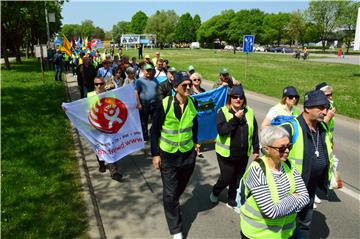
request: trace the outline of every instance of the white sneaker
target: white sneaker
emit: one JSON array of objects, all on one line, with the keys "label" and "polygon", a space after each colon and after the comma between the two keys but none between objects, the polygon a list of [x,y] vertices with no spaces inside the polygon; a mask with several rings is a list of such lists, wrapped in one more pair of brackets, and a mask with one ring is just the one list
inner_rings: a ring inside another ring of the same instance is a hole
[{"label": "white sneaker", "polygon": [[315,194],[314,202],[318,204],[320,204],[322,202],[320,198],[316,195]]},{"label": "white sneaker", "polygon": [[181,233],[177,233],[173,235],[173,239],[183,239],[182,233],[180,232]]},{"label": "white sneaker", "polygon": [[212,193],[214,192],[211,192],[210,197],[210,202],[214,204],[217,204],[219,200],[218,201],[218,197],[217,197]]},{"label": "white sneaker", "polygon": [[317,206],[314,202],[313,207],[314,210],[315,208],[316,210]]}]

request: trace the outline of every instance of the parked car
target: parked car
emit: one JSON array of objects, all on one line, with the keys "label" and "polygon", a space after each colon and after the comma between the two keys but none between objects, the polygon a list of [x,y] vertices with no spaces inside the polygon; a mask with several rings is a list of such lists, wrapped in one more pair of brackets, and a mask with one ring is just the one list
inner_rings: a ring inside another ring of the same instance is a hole
[{"label": "parked car", "polygon": [[260,52],[265,52],[265,48],[262,46],[257,46],[256,48],[255,46],[255,51]]},{"label": "parked car", "polygon": [[282,48],[281,52],[284,53],[294,53],[294,50],[292,48],[288,48],[284,47],[285,48]]},{"label": "parked car", "polygon": [[190,46],[190,49],[200,49],[200,43],[198,42],[192,42]]},{"label": "parked car", "polygon": [[224,50],[234,50],[234,47],[231,45],[226,45],[224,48]]}]

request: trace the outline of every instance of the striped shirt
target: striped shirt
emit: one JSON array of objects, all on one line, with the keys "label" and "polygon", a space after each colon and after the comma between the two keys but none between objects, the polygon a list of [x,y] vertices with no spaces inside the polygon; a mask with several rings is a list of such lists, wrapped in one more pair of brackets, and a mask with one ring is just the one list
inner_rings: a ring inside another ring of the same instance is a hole
[{"label": "striped shirt", "polygon": [[274,177],[274,180],[277,186],[279,199],[278,203],[274,203],[271,197],[270,191],[267,182],[266,177],[260,166],[256,165],[251,167],[247,177],[246,178],[246,185],[250,191],[254,198],[262,213],[269,218],[274,219],[284,216],[288,215],[294,212],[298,212],[305,206],[309,203],[309,197],[308,192],[302,179],[296,169],[294,171],[295,186],[298,197],[288,193],[290,189],[290,183],[284,169],[281,165],[280,172],[271,171]]}]

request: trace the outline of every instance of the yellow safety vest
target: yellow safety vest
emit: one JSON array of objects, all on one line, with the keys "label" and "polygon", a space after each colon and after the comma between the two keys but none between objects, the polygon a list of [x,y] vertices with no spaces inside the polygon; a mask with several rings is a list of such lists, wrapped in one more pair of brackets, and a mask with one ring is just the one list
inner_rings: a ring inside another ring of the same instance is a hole
[{"label": "yellow safety vest", "polygon": [[[215,150],[217,153],[224,157],[228,157],[230,156],[230,152],[231,136],[230,134],[223,136],[222,136],[218,134],[216,139]],[[252,109],[248,106],[246,106],[247,112],[246,111],[245,116],[248,126],[248,150],[247,155],[250,156],[251,152],[253,134],[254,130],[254,113]],[[224,114],[226,121],[229,122],[234,116],[233,114],[229,112],[229,110],[225,105],[224,107],[220,108]]]},{"label": "yellow safety vest", "polygon": [[[189,96],[185,110],[182,115],[180,121],[178,119],[175,115],[174,106],[174,100],[171,104],[169,110],[165,116],[165,120],[162,127],[159,146],[165,152],[170,153],[174,153],[178,151],[178,150],[183,153],[189,151],[194,147],[192,127],[193,127],[193,119],[197,116],[197,112],[192,99]],[[168,96],[162,100],[163,107],[165,113],[168,106],[169,96]]]},{"label": "yellow safety vest", "polygon": [[[261,211],[252,195],[249,196],[250,190],[245,186],[245,196],[248,197],[240,209],[240,225],[242,233],[248,238],[257,239],[281,239],[285,238],[287,239],[291,237],[296,227],[296,212],[290,214],[279,218],[273,219],[266,217]],[[271,196],[272,200],[275,204],[279,202],[278,190],[272,173],[270,169],[267,165],[263,157],[258,160],[263,160],[266,172],[264,172]],[[292,194],[296,191],[294,175],[293,174],[293,169],[290,169],[285,162],[281,162],[290,184],[290,188],[287,194]],[[251,167],[257,166],[261,167],[257,161],[253,161],[243,177],[244,183]]]},{"label": "yellow safety vest", "polygon": [[[286,107],[283,104],[279,103],[274,106],[274,107],[276,110],[279,116],[280,115],[289,115],[288,111],[286,111],[284,107]],[[292,106],[292,114],[290,115],[297,117],[299,115],[299,111],[297,107],[296,106]]]},{"label": "yellow safety vest", "polygon": [[[302,173],[303,166],[304,152],[304,143],[303,132],[298,120],[296,119],[295,119],[297,127],[298,136],[296,139],[295,143],[293,143],[293,147],[289,153],[289,160],[293,166],[295,166],[300,174]],[[332,171],[333,166],[334,162],[332,150],[331,137],[331,135],[329,131],[324,123],[321,123],[321,125],[326,131],[325,141],[328,155],[329,165],[328,176],[329,182],[331,181]],[[292,124],[290,123],[286,123],[283,125],[290,125],[292,132],[295,132]]]}]

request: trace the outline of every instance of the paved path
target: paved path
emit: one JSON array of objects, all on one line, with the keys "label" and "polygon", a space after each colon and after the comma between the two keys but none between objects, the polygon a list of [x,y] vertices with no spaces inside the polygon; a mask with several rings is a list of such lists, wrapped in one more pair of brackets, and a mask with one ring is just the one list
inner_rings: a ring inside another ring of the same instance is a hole
[{"label": "paved path", "polygon": [[324,54],[320,56],[324,56],[327,58],[316,58],[312,57],[317,55],[313,54],[309,56],[309,61],[323,62],[334,63],[343,64],[347,64],[360,65],[360,55],[346,55],[345,58],[340,58],[334,55],[329,56]]},{"label": "paved path", "polygon": [[[88,205],[88,212],[90,220],[89,234],[91,238],[109,238],[113,239],[144,238],[170,238],[162,205],[162,184],[159,171],[153,170],[150,156],[145,155],[143,151],[135,153],[117,162],[117,166],[124,175],[124,182],[120,183],[111,179],[108,171],[104,174],[99,173],[95,155],[83,138],[74,131],[74,136],[82,177],[85,199]],[[226,192],[221,193],[219,205],[213,206],[208,199],[211,188],[219,176],[219,170],[214,150],[212,145],[205,145],[203,150],[205,159],[197,159],[196,166],[192,177],[181,199],[184,224],[184,234],[189,238],[239,238],[239,214],[226,207]],[[360,234],[358,225],[360,224],[359,205],[358,193],[351,195],[341,190],[337,190],[330,195],[329,202],[325,199],[314,214],[314,223],[313,238],[357,238]],[[257,119],[260,124],[268,107],[278,101],[273,98],[253,93],[247,92],[249,105],[254,105]],[[72,100],[79,99],[79,93],[75,81],[69,73],[67,79],[68,92]],[[359,166],[357,150],[352,146],[351,142],[344,141],[350,145],[346,149],[357,156],[349,159],[348,166],[358,172]],[[348,122],[349,127],[353,125],[359,125],[360,122],[345,118],[340,120]],[[358,186],[358,173],[354,177],[354,183]],[[210,88],[211,82],[203,82],[206,88]],[[344,133],[357,134],[356,130]],[[340,226],[338,222],[347,222]],[[149,145],[145,146],[149,149]]]}]

